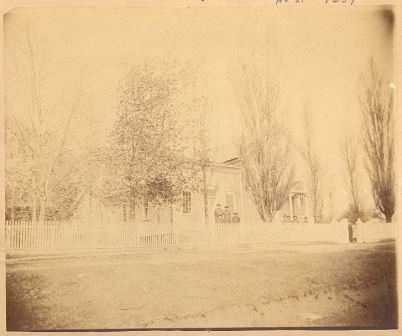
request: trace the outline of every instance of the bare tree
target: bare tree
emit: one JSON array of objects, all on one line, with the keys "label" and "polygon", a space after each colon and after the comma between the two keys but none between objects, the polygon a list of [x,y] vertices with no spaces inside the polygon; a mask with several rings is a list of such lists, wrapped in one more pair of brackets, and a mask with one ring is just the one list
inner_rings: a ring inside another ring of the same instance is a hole
[{"label": "bare tree", "polygon": [[320,161],[317,153],[314,147],[314,131],[313,127],[311,114],[310,110],[306,107],[303,114],[304,138],[304,144],[300,151],[305,162],[307,167],[309,178],[309,189],[311,197],[311,204],[314,223],[315,222],[321,219],[322,213],[323,203],[321,191],[321,172]]},{"label": "bare tree", "polygon": [[[13,180],[18,184],[22,182],[25,186],[22,192],[26,194],[25,199],[30,199],[31,205],[31,217],[33,221],[43,223],[46,219],[51,193],[55,194],[61,200],[63,196],[74,197],[66,194],[74,190],[66,187],[66,182],[76,170],[66,167],[71,165],[71,156],[67,146],[67,142],[73,117],[80,105],[80,89],[78,90],[79,94],[73,101],[72,107],[68,112],[65,120],[59,123],[60,128],[54,129],[48,123],[45,113],[46,105],[42,96],[39,69],[35,55],[35,48],[30,33],[31,31],[29,25],[26,30],[27,54],[30,70],[31,98],[31,109],[28,120],[19,119],[11,113],[7,113],[8,132],[7,136],[9,148],[15,152],[8,151],[6,167],[8,185],[8,191],[15,197],[16,193],[21,185],[11,185]],[[19,160],[21,164],[12,169],[13,164]],[[10,144],[15,140],[15,146]],[[56,194],[60,191],[65,194]],[[15,179],[16,175],[20,177]]]},{"label": "bare tree", "polygon": [[200,180],[202,188],[203,201],[204,211],[204,223],[206,228],[208,227],[209,219],[208,185],[207,176],[207,171],[211,161],[210,156],[210,138],[208,130],[207,119],[207,113],[208,105],[207,100],[204,95],[194,100],[194,108],[198,111],[199,115],[196,120],[197,124],[195,128],[197,131],[194,138],[194,156],[198,162],[201,175]]},{"label": "bare tree", "polygon": [[373,59],[371,59],[363,91],[360,98],[360,104],[363,122],[362,123],[363,143],[365,154],[365,160],[366,168],[371,184],[373,198],[376,206],[385,217],[386,221],[391,223],[395,208],[395,190],[394,155],[393,104],[393,92],[391,87],[387,84],[379,73]]},{"label": "bare tree", "polygon": [[346,136],[343,141],[341,148],[341,153],[344,163],[347,181],[350,197],[351,204],[350,202],[349,213],[350,219],[353,223],[357,220],[361,213],[361,208],[358,181],[358,145],[356,141],[354,141],[352,137]]},{"label": "bare tree", "polygon": [[290,158],[290,149],[288,137],[278,118],[277,112],[278,106],[278,89],[262,74],[250,69],[243,68],[242,86],[239,93],[243,119],[243,128],[240,147],[242,160],[244,165],[246,184],[252,196],[261,219],[266,222],[271,222],[275,214],[283,205],[286,201],[293,183],[293,168]]}]

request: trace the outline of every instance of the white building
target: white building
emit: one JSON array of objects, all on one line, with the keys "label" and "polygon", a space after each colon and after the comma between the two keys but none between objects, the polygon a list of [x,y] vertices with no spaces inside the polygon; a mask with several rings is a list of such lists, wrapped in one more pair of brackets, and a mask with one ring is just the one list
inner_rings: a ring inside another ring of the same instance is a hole
[{"label": "white building", "polygon": [[[207,232],[214,232],[219,225],[229,225],[230,227],[246,225],[255,225],[262,222],[260,218],[251,196],[248,192],[245,185],[242,166],[240,158],[235,158],[219,163],[210,163],[206,170],[207,194],[207,211],[205,211],[205,200],[203,192],[193,192],[186,190],[182,191],[181,200],[172,206],[164,206],[158,207],[138,202],[136,209],[136,216],[135,223],[128,223],[135,226],[137,230],[144,232],[173,232],[191,236],[201,236]],[[127,225],[126,205],[105,205],[89,193],[82,199],[75,218],[99,226],[115,227],[119,225]],[[307,195],[303,188],[302,183],[298,182],[289,194],[288,200],[280,210],[275,218],[276,221],[297,222],[308,222],[308,212]],[[239,223],[217,223],[214,214],[215,210],[218,206],[229,211],[231,219],[234,215],[240,218]]]}]

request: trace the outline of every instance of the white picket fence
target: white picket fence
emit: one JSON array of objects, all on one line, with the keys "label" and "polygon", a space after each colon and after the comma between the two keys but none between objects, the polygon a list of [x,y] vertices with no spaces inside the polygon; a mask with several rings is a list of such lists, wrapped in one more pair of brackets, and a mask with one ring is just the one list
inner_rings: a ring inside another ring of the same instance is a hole
[{"label": "white picket fence", "polygon": [[[30,249],[71,249],[153,247],[164,247],[179,244],[177,243],[194,245],[202,243],[217,245],[236,244],[246,242],[251,244],[277,242],[326,242],[349,243],[348,223],[315,224],[307,223],[264,223],[246,226],[237,224],[217,225],[209,233],[200,230],[188,223],[186,230],[178,226],[173,230],[163,229],[150,225],[140,226],[118,223],[114,225],[98,226],[89,226],[79,222],[47,222],[41,225],[26,221],[7,221],[5,227],[5,241],[7,250]],[[357,228],[357,242],[371,242],[396,238],[396,226],[391,224],[371,222],[359,224]]]},{"label": "white picket fence", "polygon": [[5,241],[6,249],[10,250],[23,249],[48,249],[101,248],[138,247],[162,247],[176,244],[176,238],[174,232],[147,232],[137,230],[135,227],[127,225],[114,228],[95,228],[87,227],[81,223],[75,222],[47,222],[42,224],[34,223],[27,221],[6,221],[5,230]]}]

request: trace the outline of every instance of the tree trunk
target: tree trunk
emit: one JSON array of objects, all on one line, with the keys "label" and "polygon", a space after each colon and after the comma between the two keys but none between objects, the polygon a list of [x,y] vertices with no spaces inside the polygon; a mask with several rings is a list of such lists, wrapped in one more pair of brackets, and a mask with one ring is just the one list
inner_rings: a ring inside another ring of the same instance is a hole
[{"label": "tree trunk", "polygon": [[272,213],[268,213],[265,217],[265,222],[269,224],[272,224],[274,215]]},{"label": "tree trunk", "polygon": [[36,188],[36,181],[35,177],[32,177],[31,181],[32,185],[32,211],[31,209],[32,223],[33,223],[37,224],[38,220],[37,207]]},{"label": "tree trunk", "polygon": [[[14,194],[11,190],[10,194],[11,192],[10,211],[10,220],[13,221],[15,220],[15,205]],[[6,209],[7,211],[7,208]]]},{"label": "tree trunk", "polygon": [[204,209],[204,222],[207,229],[208,229],[209,222],[209,218],[208,199],[207,180],[206,171],[206,167],[204,164],[202,168],[203,184],[203,191]]},{"label": "tree trunk", "polygon": [[123,209],[122,208],[123,212],[123,221],[126,222],[127,222],[127,211],[126,204],[124,204],[122,205]]},{"label": "tree trunk", "polygon": [[174,212],[173,205],[170,201],[170,230],[172,234],[174,230]]},{"label": "tree trunk", "polygon": [[157,209],[157,222],[159,228],[160,220],[160,211],[161,207],[160,204],[158,204]]},{"label": "tree trunk", "polygon": [[144,216],[147,221],[148,219],[148,215],[149,205],[148,201],[147,196],[143,196],[145,197],[144,200]]},{"label": "tree trunk", "polygon": [[43,193],[39,199],[40,204],[39,215],[39,222],[42,226],[45,223],[46,219],[46,214],[48,190],[48,182],[47,180],[44,184]]},{"label": "tree trunk", "polygon": [[387,214],[385,215],[386,223],[391,223],[392,221],[392,217],[394,217],[390,214]]},{"label": "tree trunk", "polygon": [[134,225],[136,218],[136,197],[134,188],[131,188],[130,193],[129,209],[130,213],[129,214],[130,220]]},{"label": "tree trunk", "polygon": [[315,224],[319,222],[319,207],[318,202],[317,191],[316,186],[313,186],[313,219],[313,223]]},{"label": "tree trunk", "polygon": [[32,200],[32,208],[31,212],[32,222],[35,224],[37,224],[38,220],[37,207],[37,202],[35,196]]},{"label": "tree trunk", "polygon": [[12,204],[11,209],[10,216],[10,220],[13,221],[15,220],[15,208],[14,204]]},{"label": "tree trunk", "polygon": [[45,223],[46,217],[46,211],[47,199],[45,198],[41,199],[40,200],[39,215],[39,219],[38,221],[40,225],[43,225]]}]

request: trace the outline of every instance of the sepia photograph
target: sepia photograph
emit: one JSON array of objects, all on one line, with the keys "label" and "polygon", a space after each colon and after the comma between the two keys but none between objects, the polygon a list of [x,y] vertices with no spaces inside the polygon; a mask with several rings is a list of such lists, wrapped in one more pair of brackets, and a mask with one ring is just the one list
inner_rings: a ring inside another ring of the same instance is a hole
[{"label": "sepia photograph", "polygon": [[5,310],[7,331],[210,330],[398,330],[397,252],[398,193],[397,162],[395,37],[396,11],[392,5],[357,6],[353,2],[324,0],[319,8],[277,0],[272,6],[234,5],[215,6],[202,2],[195,6],[39,6],[10,8],[3,16],[4,92],[4,176]]}]

